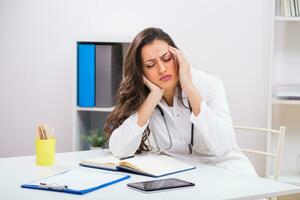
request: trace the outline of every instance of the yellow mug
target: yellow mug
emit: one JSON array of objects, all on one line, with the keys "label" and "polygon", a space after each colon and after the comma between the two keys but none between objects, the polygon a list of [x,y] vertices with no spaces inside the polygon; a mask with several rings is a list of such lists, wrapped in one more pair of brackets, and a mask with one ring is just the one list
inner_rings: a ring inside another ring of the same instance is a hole
[{"label": "yellow mug", "polygon": [[36,139],[36,164],[42,166],[53,165],[55,160],[55,146],[56,140],[55,138],[51,138],[51,139],[44,140],[40,139]]}]

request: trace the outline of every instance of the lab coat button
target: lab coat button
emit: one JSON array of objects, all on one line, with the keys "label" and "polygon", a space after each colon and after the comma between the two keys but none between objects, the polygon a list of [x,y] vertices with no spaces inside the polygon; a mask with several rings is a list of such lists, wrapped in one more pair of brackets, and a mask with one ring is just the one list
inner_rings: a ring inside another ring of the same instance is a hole
[{"label": "lab coat button", "polygon": [[177,114],[177,117],[181,116],[179,115],[181,114]]}]

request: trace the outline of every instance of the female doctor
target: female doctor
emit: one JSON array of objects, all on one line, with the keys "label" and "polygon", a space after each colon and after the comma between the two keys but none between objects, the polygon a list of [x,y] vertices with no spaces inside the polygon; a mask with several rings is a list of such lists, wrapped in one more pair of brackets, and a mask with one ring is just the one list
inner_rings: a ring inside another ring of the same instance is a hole
[{"label": "female doctor", "polygon": [[199,162],[220,167],[240,173],[257,175],[248,159],[241,151],[236,142],[228,105],[222,81],[214,76],[192,68],[169,35],[159,28],[147,28],[139,33],[132,42],[125,59],[123,79],[117,92],[115,108],[108,117],[104,128],[107,133],[111,134],[109,142],[109,149],[116,157],[127,157],[138,153],[150,151],[164,153],[177,158],[194,162]]}]

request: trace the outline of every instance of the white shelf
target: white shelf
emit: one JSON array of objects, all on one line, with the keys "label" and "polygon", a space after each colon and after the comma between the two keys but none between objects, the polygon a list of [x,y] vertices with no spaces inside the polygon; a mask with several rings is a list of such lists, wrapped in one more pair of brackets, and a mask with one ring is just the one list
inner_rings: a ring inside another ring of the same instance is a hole
[{"label": "white shelf", "polygon": [[300,100],[289,100],[279,99],[275,97],[273,97],[272,102],[274,104],[279,104],[294,105],[300,105]]},{"label": "white shelf", "polygon": [[281,172],[281,174],[279,178],[279,181],[287,183],[296,185],[300,186],[300,174],[296,172]]},{"label": "white shelf", "polygon": [[113,111],[114,107],[77,107],[77,110],[80,111],[89,111],[104,112],[109,112]]},{"label": "white shelf", "polygon": [[[297,41],[299,34],[300,17],[291,17],[279,16],[280,6],[275,4],[282,2],[279,0],[273,0],[271,18],[273,19],[271,23],[270,46],[271,51],[270,56],[269,86],[268,101],[268,128],[273,128],[282,126],[286,126],[287,129],[284,144],[284,152],[282,156],[280,181],[293,184],[300,185],[300,175],[296,172],[287,172],[295,162],[292,158],[296,157],[299,152],[297,150],[300,144],[299,141],[300,134],[295,134],[300,132],[300,126],[298,122],[300,100],[298,100],[300,91],[300,82],[297,76],[300,71],[299,65],[300,45]],[[272,175],[271,171],[272,164],[271,159],[267,159],[266,166],[266,172],[267,176]],[[273,143],[271,136],[268,136],[267,141],[267,151],[272,151]]]},{"label": "white shelf", "polygon": [[285,22],[293,21],[297,21],[295,22],[299,21],[300,23],[300,17],[288,17],[280,16],[276,16],[275,19],[277,21],[287,21]]}]

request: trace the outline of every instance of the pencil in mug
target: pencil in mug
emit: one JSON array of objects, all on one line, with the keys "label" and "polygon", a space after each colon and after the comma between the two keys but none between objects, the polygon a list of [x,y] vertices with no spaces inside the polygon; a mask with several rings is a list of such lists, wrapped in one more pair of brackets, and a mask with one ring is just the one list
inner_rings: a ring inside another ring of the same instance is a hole
[{"label": "pencil in mug", "polygon": [[37,128],[37,137],[42,140],[53,139],[54,137],[54,132],[55,128],[53,127],[50,128],[47,124],[41,123],[43,124],[40,124]]},{"label": "pencil in mug", "polygon": [[54,138],[54,134],[55,128],[53,127],[51,127],[51,129],[49,133],[49,138]]},{"label": "pencil in mug", "polygon": [[48,137],[47,135],[48,133],[48,125],[44,124],[42,124],[42,128],[44,135],[44,137],[47,141]]},{"label": "pencil in mug", "polygon": [[44,137],[40,126],[38,126],[37,129],[37,134],[39,139],[42,140],[44,139]]},{"label": "pencil in mug", "polygon": [[36,131],[36,138],[41,139],[42,138],[39,128],[39,126],[37,126]]},{"label": "pencil in mug", "polygon": [[45,127],[46,133],[48,139],[53,139],[54,138],[54,134],[55,128],[53,127],[50,128],[46,123]]},{"label": "pencil in mug", "polygon": [[47,135],[43,124],[40,124],[38,127],[38,131],[39,139],[44,140],[48,139],[47,138]]},{"label": "pencil in mug", "polygon": [[42,126],[41,125],[37,128],[39,129],[40,137],[41,140],[45,140],[45,137]]}]

